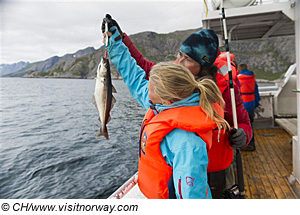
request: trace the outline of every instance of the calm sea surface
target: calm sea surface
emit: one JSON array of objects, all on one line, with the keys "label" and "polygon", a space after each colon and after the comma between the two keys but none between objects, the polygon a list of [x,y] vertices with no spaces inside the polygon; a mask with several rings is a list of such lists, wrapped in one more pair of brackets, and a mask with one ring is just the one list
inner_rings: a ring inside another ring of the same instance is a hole
[{"label": "calm sea surface", "polygon": [[111,138],[107,141],[103,136],[98,141],[95,137],[100,127],[97,111],[91,101],[94,90],[95,80],[4,78],[0,78],[0,191],[0,198],[76,198],[80,199],[91,198],[106,198],[137,171],[138,159],[138,138],[141,122],[145,112],[131,96],[123,81],[112,81],[117,91],[114,95],[117,101],[111,113],[112,119],[108,125],[108,131]]}]

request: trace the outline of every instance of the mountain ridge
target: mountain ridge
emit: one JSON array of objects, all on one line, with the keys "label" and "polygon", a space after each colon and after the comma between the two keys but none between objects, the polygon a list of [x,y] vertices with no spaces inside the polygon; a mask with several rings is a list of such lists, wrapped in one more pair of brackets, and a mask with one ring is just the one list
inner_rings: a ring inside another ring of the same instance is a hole
[{"label": "mountain ridge", "polygon": [[[295,36],[289,36],[287,37],[277,37],[258,40],[240,41],[234,41],[230,43],[230,51],[236,56],[234,60],[239,63],[243,62],[248,64],[249,69],[254,71],[257,75],[257,78],[275,79],[280,77],[295,60]],[[67,54],[62,57],[54,56],[45,60],[29,64],[20,70],[7,76],[16,77],[41,77],[64,78],[95,78],[97,67],[105,51],[103,46],[96,50],[92,47],[82,49],[73,54]],[[160,34],[149,31],[137,33],[129,36],[132,41],[145,58],[153,62],[170,61],[174,61],[180,45],[185,38],[192,33],[201,29],[190,29],[192,30],[177,31],[166,34]],[[118,74],[112,63],[111,65],[112,72],[114,77],[118,78]]]},{"label": "mountain ridge", "polygon": [[11,73],[17,72],[19,70],[23,68],[29,64],[30,64],[29,62],[21,61],[16,63],[10,64],[1,64],[0,67],[0,77],[6,75],[10,74]]}]

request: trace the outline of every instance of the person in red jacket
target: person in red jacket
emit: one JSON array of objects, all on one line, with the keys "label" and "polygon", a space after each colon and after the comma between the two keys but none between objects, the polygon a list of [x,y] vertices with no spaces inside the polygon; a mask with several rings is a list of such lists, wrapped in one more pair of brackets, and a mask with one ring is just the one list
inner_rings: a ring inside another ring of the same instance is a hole
[{"label": "person in red jacket", "polygon": [[[254,112],[255,108],[259,106],[260,97],[258,89],[258,86],[255,79],[255,75],[253,71],[248,70],[247,64],[242,63],[238,65],[239,74],[238,77],[241,86],[240,89],[245,108],[248,113],[252,127],[253,127],[254,117]],[[255,144],[254,133],[253,136],[250,142],[246,148],[243,148],[243,151],[254,151],[255,149]]]},{"label": "person in red jacket", "polygon": [[[235,84],[239,82],[234,81],[235,85],[234,88],[237,114],[238,128],[236,132],[232,132],[218,138],[217,132],[213,137],[213,144],[208,153],[209,160],[208,169],[208,182],[210,186],[213,198],[222,198],[223,191],[231,187],[235,183],[234,178],[234,173],[232,168],[228,168],[232,162],[233,158],[233,147],[239,148],[246,147],[252,137],[252,130],[248,114],[244,108],[242,99],[240,95],[239,86]],[[203,38],[200,31],[192,34],[185,39],[182,44],[179,51],[176,62],[186,67],[194,76],[196,80],[202,79],[205,77],[213,79],[217,84],[222,94],[225,104],[225,115],[224,117],[233,128],[233,118],[229,85],[228,81],[224,75],[221,76],[219,69],[214,63],[219,66],[224,64],[223,58],[216,58],[221,57],[219,52],[218,41],[216,46],[212,47],[207,46],[207,48],[214,53],[215,57],[214,59],[207,59],[197,47],[197,41],[202,43],[207,38]],[[146,72],[146,78],[149,78],[149,73],[154,63],[144,58],[142,54],[140,53],[126,34],[122,32],[118,24],[110,15],[106,15],[102,24],[102,31],[104,34],[104,24],[108,23],[109,27],[116,26],[122,38],[123,42],[128,48],[132,56],[140,67]],[[226,175],[231,175],[232,180],[226,180]],[[212,44],[209,40],[206,44]],[[215,40],[218,40],[217,35]]]}]

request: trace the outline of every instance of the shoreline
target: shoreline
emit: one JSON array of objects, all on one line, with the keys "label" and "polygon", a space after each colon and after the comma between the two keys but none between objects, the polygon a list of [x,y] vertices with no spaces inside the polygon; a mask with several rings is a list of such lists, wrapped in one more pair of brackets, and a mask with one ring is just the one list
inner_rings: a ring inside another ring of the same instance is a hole
[{"label": "shoreline", "polygon": [[[40,77],[42,76],[30,77],[14,77],[0,76],[0,78],[16,78],[35,79],[33,78],[40,79],[87,79],[91,80],[97,78],[95,77],[91,77],[83,78],[75,76],[58,77],[52,76],[46,76]],[[112,80],[123,80],[121,76],[117,77],[112,77]]]}]

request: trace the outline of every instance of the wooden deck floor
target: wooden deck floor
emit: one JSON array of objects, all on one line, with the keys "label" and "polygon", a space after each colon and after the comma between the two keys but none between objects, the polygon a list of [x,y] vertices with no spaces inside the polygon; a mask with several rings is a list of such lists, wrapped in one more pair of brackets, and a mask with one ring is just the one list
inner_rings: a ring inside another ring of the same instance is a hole
[{"label": "wooden deck floor", "polygon": [[299,188],[298,184],[291,186],[288,179],[292,171],[292,145],[290,144],[291,136],[282,129],[276,128],[274,129],[260,129],[254,130],[256,150],[252,152],[242,151],[246,198],[249,199],[293,199],[300,198]]}]

